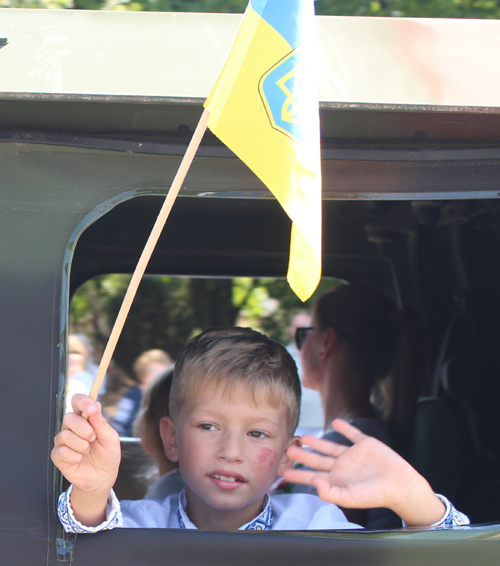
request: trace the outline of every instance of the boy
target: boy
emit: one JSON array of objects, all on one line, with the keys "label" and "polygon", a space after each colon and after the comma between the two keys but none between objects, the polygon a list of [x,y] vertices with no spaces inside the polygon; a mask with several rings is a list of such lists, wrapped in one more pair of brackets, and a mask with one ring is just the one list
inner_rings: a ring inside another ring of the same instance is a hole
[{"label": "boy", "polygon": [[[447,501],[434,495],[428,483],[392,450],[342,421],[334,421],[335,428],[355,443],[349,447],[307,437],[307,444],[326,455],[307,452],[299,447],[300,440],[292,435],[299,419],[300,383],[295,364],[285,348],[252,329],[227,328],[206,331],[189,342],[176,363],[170,401],[170,416],[162,419],[161,434],[167,458],[178,463],[187,489],[164,500],[146,499],[119,504],[111,490],[117,475],[120,457],[118,436],[102,417],[100,406],[83,395],[76,396],[73,403],[76,412],[65,415],[61,432],[56,437],[52,457],[54,463],[73,485],[60,498],[59,517],[68,532],[94,532],[119,526],[136,527],[194,528],[216,530],[287,530],[355,528],[334,503],[347,507],[387,507],[399,514],[407,526],[467,524],[468,520],[452,508]],[[293,482],[299,481],[315,486],[326,504],[316,496],[305,494],[267,495],[272,483],[280,475]],[[319,471],[291,470],[293,459]],[[82,411],[89,415],[88,423],[80,415]]]}]

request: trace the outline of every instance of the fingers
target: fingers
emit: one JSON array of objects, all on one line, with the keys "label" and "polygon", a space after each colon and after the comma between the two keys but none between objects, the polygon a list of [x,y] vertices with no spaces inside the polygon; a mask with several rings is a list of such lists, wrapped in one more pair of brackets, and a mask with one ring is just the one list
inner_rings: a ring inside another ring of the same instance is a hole
[{"label": "fingers", "polygon": [[298,484],[309,485],[315,487],[319,497],[324,501],[337,504],[345,507],[347,501],[344,492],[341,487],[331,484],[328,480],[328,473],[297,469],[289,469],[284,472],[284,477],[288,482]]},{"label": "fingers", "polygon": [[54,439],[54,447],[66,446],[70,449],[81,454],[84,454],[88,452],[90,448],[90,443],[94,441],[96,437],[94,433],[86,440],[69,429],[65,429],[60,432]]},{"label": "fingers", "polygon": [[319,497],[325,502],[334,503],[341,506],[346,506],[345,497],[343,497],[342,489],[337,486],[331,485],[326,479],[319,477],[315,477],[312,484],[315,487]]},{"label": "fingers", "polygon": [[80,463],[83,457],[83,454],[78,452],[71,449],[66,446],[57,446],[59,447],[54,447],[51,453],[51,458],[54,465],[60,470],[64,473],[65,469],[68,466],[76,465]]},{"label": "fingers", "polygon": [[290,446],[287,451],[288,457],[293,460],[314,470],[325,471],[330,471],[333,467],[335,463],[335,458],[324,456],[296,446]]},{"label": "fingers", "polygon": [[309,435],[304,435],[302,438],[302,445],[307,445],[312,449],[325,455],[330,457],[337,458],[345,452],[348,447],[344,445],[339,444],[329,440],[324,439],[320,439]]},{"label": "fingers", "polygon": [[93,402],[91,398],[86,395],[82,394],[74,394],[71,400],[73,411],[75,414],[80,415],[83,413],[87,414],[89,417],[96,414],[97,410],[96,403]]},{"label": "fingers", "polygon": [[76,464],[80,463],[84,455],[90,451],[89,443],[78,437],[69,431],[64,431],[64,435],[60,437],[56,436],[54,443],[54,447],[52,451],[51,456],[53,463],[60,469],[65,466]]},{"label": "fingers", "polygon": [[57,467],[65,466],[79,463],[84,455],[89,452],[91,442],[95,441],[97,436],[92,426],[80,416],[75,413],[67,413],[64,418],[61,430],[56,436],[54,440],[54,448],[51,455],[52,460]]},{"label": "fingers", "polygon": [[291,468],[284,471],[284,476],[285,480],[291,483],[294,483],[306,485],[314,485],[314,481],[318,479],[322,478],[327,475],[321,472]]},{"label": "fingers", "polygon": [[108,429],[114,430],[107,422],[102,413],[102,407],[101,403],[97,402],[95,404],[96,409],[95,413],[89,416],[88,422],[96,432],[98,437],[100,438],[102,434],[108,433]]},{"label": "fingers", "polygon": [[343,435],[349,440],[354,443],[361,441],[361,440],[367,436],[358,429],[346,421],[341,419],[335,419],[332,423],[332,428]]},{"label": "fingers", "polygon": [[[94,403],[88,396],[79,394],[74,396],[72,401],[75,412],[66,414],[63,420],[61,431],[56,437],[54,442],[55,448],[64,445],[68,440],[68,448],[73,449],[83,454],[87,449],[89,444],[97,440],[98,445],[103,449],[114,448],[119,445],[119,438],[117,433],[107,422],[102,413],[102,408],[100,403]],[[73,438],[69,432],[73,433],[77,437],[86,443],[86,449],[81,448],[85,445]],[[88,421],[83,418],[81,412],[91,413]]]},{"label": "fingers", "polygon": [[115,429],[111,426],[103,416],[101,403],[97,402],[96,404],[97,410],[96,414],[89,417],[89,423],[93,428],[97,435],[97,442],[106,448],[117,447],[119,448],[120,444],[119,435]]},{"label": "fingers", "polygon": [[[62,423],[61,432],[68,430],[72,432],[76,435],[85,440],[89,442],[93,441],[96,437],[96,433],[92,425],[84,419],[79,415],[75,413],[67,413],[64,418]],[[55,437],[57,438],[61,433],[60,433]]]}]

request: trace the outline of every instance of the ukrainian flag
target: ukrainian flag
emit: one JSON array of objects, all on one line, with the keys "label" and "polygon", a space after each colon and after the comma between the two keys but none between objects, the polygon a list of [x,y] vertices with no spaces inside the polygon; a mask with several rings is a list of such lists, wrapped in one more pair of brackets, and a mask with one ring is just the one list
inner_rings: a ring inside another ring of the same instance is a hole
[{"label": "ukrainian flag", "polygon": [[219,77],[204,107],[209,112],[208,126],[264,183],[276,197],[293,222],[288,277],[289,284],[302,301],[308,299],[317,287],[321,274],[321,162],[320,155],[317,62],[313,0],[250,0],[231,51]]}]

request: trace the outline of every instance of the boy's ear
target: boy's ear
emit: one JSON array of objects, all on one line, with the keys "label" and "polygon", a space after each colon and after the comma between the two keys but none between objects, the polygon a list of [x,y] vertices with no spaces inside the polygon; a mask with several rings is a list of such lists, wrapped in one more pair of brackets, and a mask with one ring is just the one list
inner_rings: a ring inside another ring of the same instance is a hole
[{"label": "boy's ear", "polygon": [[335,329],[329,327],[324,330],[320,349],[319,356],[325,358],[330,354],[338,340],[338,335]]},{"label": "boy's ear", "polygon": [[173,462],[179,462],[178,449],[175,428],[174,424],[171,418],[164,416],[160,421],[160,435],[162,439],[163,444],[166,457]]},{"label": "boy's ear", "polygon": [[287,452],[289,447],[293,445],[300,447],[301,446],[300,441],[300,437],[294,435],[288,442],[277,472],[277,477],[283,477],[285,470],[293,467],[294,461],[288,457]]}]

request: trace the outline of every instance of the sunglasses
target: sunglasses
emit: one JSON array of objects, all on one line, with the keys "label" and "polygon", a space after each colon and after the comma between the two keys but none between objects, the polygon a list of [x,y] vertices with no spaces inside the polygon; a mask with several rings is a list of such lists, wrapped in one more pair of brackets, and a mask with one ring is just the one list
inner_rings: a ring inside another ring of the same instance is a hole
[{"label": "sunglasses", "polygon": [[314,327],[297,327],[295,333],[295,342],[298,350],[302,350],[301,349],[307,336],[308,332],[317,329]]}]

